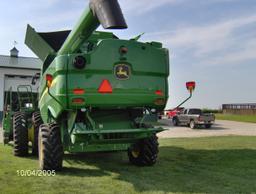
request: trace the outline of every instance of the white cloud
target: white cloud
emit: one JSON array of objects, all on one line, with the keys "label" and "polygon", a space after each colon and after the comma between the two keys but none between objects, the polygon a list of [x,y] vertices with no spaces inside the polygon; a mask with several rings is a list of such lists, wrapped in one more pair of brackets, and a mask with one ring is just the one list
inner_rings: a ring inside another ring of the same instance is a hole
[{"label": "white cloud", "polygon": [[[246,26],[256,24],[256,15],[250,15],[227,20],[212,24],[202,26],[198,26],[182,27],[176,30],[172,31],[167,31],[149,34],[151,38],[153,37],[158,40],[163,42],[169,46],[167,47],[178,49],[188,49],[192,52],[189,54],[205,63],[208,61],[208,64],[229,63],[237,63],[243,60],[251,59],[255,59],[255,52],[253,53],[252,47],[255,49],[256,40],[249,37],[243,41],[240,40],[240,34],[235,33],[237,30],[246,29]],[[216,57],[218,53],[223,53],[218,57]],[[237,49],[241,49],[238,52]]]},{"label": "white cloud", "polygon": [[163,5],[174,4],[183,2],[186,0],[119,0],[120,3],[123,10],[137,14],[139,14],[147,12],[160,7],[165,6]]},{"label": "white cloud", "polygon": [[172,5],[181,4],[181,3],[192,4],[196,2],[196,3],[201,5],[204,4],[210,4],[226,2],[233,2],[238,0],[212,0],[208,1],[204,0],[198,0],[194,1],[190,0],[119,0],[119,2],[121,5],[122,9],[133,14],[140,14],[148,12],[160,7]]},{"label": "white cloud", "polygon": [[60,0],[36,0],[38,1],[31,0],[27,0],[26,3],[21,4],[21,6],[27,7],[27,9],[41,9],[48,8],[52,7],[58,3],[62,1]]},{"label": "white cloud", "polygon": [[215,58],[208,59],[201,62],[201,65],[213,66],[227,64],[240,64],[242,65],[250,60],[256,60],[256,54],[255,56],[256,46],[256,38],[245,43],[244,44],[242,48],[239,51],[227,52],[222,55],[214,57]]}]

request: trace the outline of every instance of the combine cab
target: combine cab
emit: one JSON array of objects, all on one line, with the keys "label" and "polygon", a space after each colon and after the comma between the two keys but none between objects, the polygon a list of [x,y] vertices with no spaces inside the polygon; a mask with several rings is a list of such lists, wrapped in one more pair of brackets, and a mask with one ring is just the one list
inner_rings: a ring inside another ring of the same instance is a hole
[{"label": "combine cab", "polygon": [[39,104],[40,114],[44,124],[40,126],[38,139],[39,147],[39,161],[41,169],[51,169],[58,170],[62,169],[63,152],[67,151],[72,153],[110,151],[117,151],[121,150],[128,151],[128,156],[131,163],[142,166],[155,164],[158,152],[158,143],[156,134],[165,129],[153,126],[157,121],[157,113],[164,110],[168,97],[169,55],[167,49],[163,48],[160,42],[149,42],[145,43],[137,41],[137,39],[125,40],[120,39],[112,33],[95,31],[100,24],[106,29],[123,29],[127,27],[117,0],[91,0],[89,5],[72,31],[65,31],[42,33],[36,32],[32,27],[28,25],[25,43],[44,62],[41,71],[41,77],[39,91]]}]

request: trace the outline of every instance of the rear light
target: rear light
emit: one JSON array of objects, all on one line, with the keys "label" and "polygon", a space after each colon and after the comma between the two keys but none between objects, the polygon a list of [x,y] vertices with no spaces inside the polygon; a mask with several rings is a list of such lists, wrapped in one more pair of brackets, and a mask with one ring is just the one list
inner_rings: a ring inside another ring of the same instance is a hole
[{"label": "rear light", "polygon": [[73,100],[72,98],[72,103],[75,104],[82,104],[86,101],[82,98],[74,98]]},{"label": "rear light", "polygon": [[46,74],[46,77],[47,87],[51,87],[53,80],[53,76],[50,74]]},{"label": "rear light", "polygon": [[191,92],[195,89],[196,83],[193,81],[189,82],[186,83],[187,90],[189,90]]},{"label": "rear light", "polygon": [[86,92],[85,91],[84,89],[80,89],[78,88],[73,90],[73,94],[78,95],[82,95]]},{"label": "rear light", "polygon": [[165,99],[161,98],[159,98],[155,100],[154,103],[156,105],[165,105],[165,101],[166,103]]},{"label": "rear light", "polygon": [[99,89],[98,87],[98,92],[101,93],[112,93],[113,90],[111,85],[109,81],[105,79],[101,82]]},{"label": "rear light", "polygon": [[163,90],[157,90],[156,89],[155,94],[160,96],[164,96],[163,92],[161,91]]}]

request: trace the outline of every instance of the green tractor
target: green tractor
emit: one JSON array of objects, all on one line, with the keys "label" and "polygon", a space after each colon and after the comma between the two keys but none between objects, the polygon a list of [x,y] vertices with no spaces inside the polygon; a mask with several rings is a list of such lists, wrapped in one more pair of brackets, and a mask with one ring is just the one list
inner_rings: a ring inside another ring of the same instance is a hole
[{"label": "green tractor", "polygon": [[38,131],[39,127],[42,123],[41,117],[37,107],[38,107],[37,102],[37,94],[32,91],[31,85],[20,85],[17,87],[17,91],[13,92],[11,87],[7,93],[6,91],[5,100],[5,107],[3,121],[3,128],[4,144],[8,144],[11,141],[13,141],[14,149],[14,156],[24,156],[28,155],[29,151],[29,142],[33,143],[32,144],[32,153],[36,155],[38,152]]},{"label": "green tractor", "polygon": [[[125,29],[127,26],[117,0],[90,0],[89,7],[85,10],[80,19],[72,31],[62,31],[42,33],[37,32],[28,24],[25,43],[43,62],[39,90],[39,100],[38,105],[43,123],[40,127],[38,136],[39,164],[41,169],[50,170],[61,170],[64,152],[76,153],[110,151],[127,151],[130,162],[135,165],[142,166],[154,165],[157,159],[158,151],[158,142],[156,134],[165,129],[153,126],[157,123],[157,113],[164,110],[168,99],[169,54],[167,49],[162,47],[160,42],[138,42],[139,36],[130,40],[122,40],[112,33],[95,31],[100,24],[106,29]],[[19,119],[21,114],[17,114]]]}]

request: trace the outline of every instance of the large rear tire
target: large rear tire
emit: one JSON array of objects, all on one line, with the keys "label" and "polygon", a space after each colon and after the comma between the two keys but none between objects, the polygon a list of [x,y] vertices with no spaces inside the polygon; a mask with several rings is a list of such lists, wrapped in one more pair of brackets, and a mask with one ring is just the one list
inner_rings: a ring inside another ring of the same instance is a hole
[{"label": "large rear tire", "polygon": [[55,123],[51,123],[49,124],[44,124],[40,126],[39,131],[38,142],[39,162],[40,169],[45,170],[55,170],[57,171],[62,169],[63,155],[63,147],[61,141],[61,135],[59,125]]},{"label": "large rear tire", "polygon": [[14,155],[17,156],[24,156],[28,155],[28,135],[27,124],[25,114],[21,113],[22,112],[18,112],[14,114],[13,119],[13,131],[14,149]]},{"label": "large rear tire", "polygon": [[148,138],[141,140],[133,145],[128,149],[128,153],[129,161],[133,164],[139,166],[151,166],[155,164],[157,159],[158,151],[158,139],[157,137],[154,133],[154,135],[149,138]]},{"label": "large rear tire", "polygon": [[34,131],[34,141],[32,145],[32,154],[34,155],[38,155],[38,140],[39,128],[42,123],[43,125],[43,122],[41,118],[40,112],[38,111],[36,112],[34,112],[32,116],[32,124]]}]

